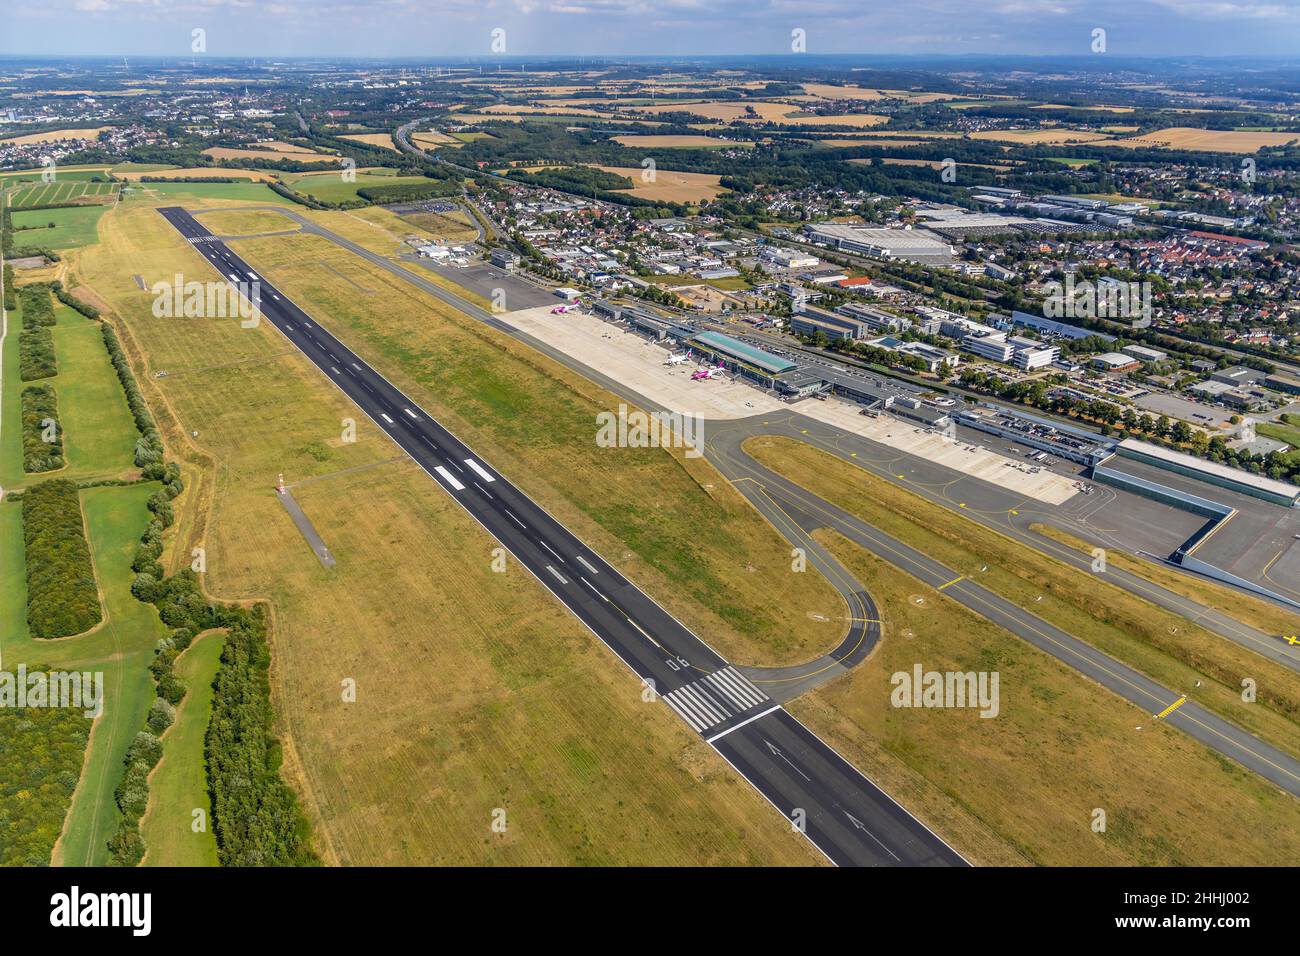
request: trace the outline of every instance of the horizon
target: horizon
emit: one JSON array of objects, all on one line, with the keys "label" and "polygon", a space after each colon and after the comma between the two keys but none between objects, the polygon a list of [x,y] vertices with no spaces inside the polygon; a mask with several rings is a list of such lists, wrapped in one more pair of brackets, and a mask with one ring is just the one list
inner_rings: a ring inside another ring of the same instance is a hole
[{"label": "horizon", "polygon": [[[930,0],[865,12],[851,0],[824,0],[798,9],[779,0],[757,5],[731,0],[669,0],[650,9],[642,0],[444,0],[433,9],[412,0],[152,0],[53,0],[41,5],[15,8],[10,14],[0,56],[189,57],[193,29],[206,30],[207,57],[436,59],[446,57],[702,57],[791,55],[792,31],[802,31],[807,55],[1091,57],[1103,52],[1116,58],[1176,58],[1291,57],[1300,39],[1300,2],[1260,0],[1101,0],[1004,0],[990,8],[976,8],[960,0]],[[1095,51],[1094,30],[1105,30],[1105,51]],[[569,48],[561,54],[547,49],[557,42]]]}]

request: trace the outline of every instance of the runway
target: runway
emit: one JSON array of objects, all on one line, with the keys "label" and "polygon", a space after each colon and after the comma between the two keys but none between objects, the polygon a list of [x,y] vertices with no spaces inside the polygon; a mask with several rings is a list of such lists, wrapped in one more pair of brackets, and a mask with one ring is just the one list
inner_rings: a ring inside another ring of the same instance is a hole
[{"label": "runway", "polygon": [[[267,319],[606,645],[680,718],[705,740],[831,861],[840,865],[968,865],[962,857],[783,709],[778,701],[746,677],[519,490],[511,482],[317,323],[180,207],[158,210],[226,280],[238,284],[257,283],[254,304]],[[856,653],[874,639],[869,626],[851,629],[845,653]]]}]

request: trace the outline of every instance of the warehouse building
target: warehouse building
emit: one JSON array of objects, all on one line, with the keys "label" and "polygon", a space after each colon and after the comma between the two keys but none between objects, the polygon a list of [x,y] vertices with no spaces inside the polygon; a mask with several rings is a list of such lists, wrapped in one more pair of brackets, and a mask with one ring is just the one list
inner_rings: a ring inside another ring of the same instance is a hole
[{"label": "warehouse building", "polygon": [[1132,344],[1122,347],[1121,352],[1132,356],[1145,364],[1153,364],[1161,362],[1168,358],[1168,353],[1141,345]]},{"label": "warehouse building", "polygon": [[1156,445],[1131,439],[1126,439],[1117,446],[1119,456],[1136,460],[1246,495],[1288,507],[1294,506],[1300,498],[1300,487],[1284,482],[1253,474]]}]

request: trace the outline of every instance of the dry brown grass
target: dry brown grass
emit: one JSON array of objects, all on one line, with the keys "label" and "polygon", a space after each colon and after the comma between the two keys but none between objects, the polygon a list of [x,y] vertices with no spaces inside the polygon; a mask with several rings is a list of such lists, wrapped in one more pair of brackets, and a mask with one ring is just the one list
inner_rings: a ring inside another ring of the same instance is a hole
[{"label": "dry brown grass", "polygon": [[[521,569],[490,572],[491,538],[411,463],[390,461],[399,451],[267,324],[249,331],[233,322],[155,319],[130,276],[140,273],[149,281],[211,272],[199,254],[150,209],[139,204],[106,214],[105,241],[80,264],[86,278],[122,316],[149,359],[141,374],[216,464],[206,530],[197,526],[208,553],[208,588],[225,598],[267,597],[274,607],[272,680],[286,746],[286,771],[302,792],[326,861],[354,864],[814,864],[818,858],[775,812],[663,706],[641,703],[639,682]],[[281,470],[291,482],[317,477],[294,491],[340,562],[331,572],[320,567],[275,499],[273,483]],[[361,420],[357,443],[339,441],[343,417]],[[508,813],[505,835],[488,829],[496,807]],[[357,702],[343,704],[340,681],[357,680]],[[294,273],[323,272],[298,259]]]}]

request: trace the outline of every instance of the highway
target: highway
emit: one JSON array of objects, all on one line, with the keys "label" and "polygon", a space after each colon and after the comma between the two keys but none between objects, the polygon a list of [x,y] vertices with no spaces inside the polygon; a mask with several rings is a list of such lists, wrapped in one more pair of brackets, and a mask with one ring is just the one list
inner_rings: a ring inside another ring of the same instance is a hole
[{"label": "highway", "polygon": [[[625,663],[684,723],[707,742],[827,858],[837,865],[968,865],[961,856],[788,713],[784,708],[536,504],[506,478],[320,325],[180,207],[158,210],[225,280],[235,283],[267,319],[523,566]],[[861,630],[849,650],[864,646],[867,631]],[[380,259],[354,246],[367,259]]]}]

